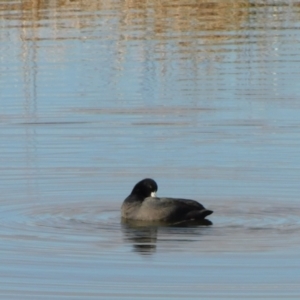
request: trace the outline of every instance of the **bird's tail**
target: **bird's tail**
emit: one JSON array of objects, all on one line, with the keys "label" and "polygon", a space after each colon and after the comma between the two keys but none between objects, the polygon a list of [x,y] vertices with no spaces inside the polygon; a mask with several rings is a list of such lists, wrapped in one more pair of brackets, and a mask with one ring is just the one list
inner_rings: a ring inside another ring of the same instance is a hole
[{"label": "bird's tail", "polygon": [[202,220],[206,218],[207,216],[212,214],[213,212],[212,210],[204,209],[200,210],[190,212],[186,215],[186,219],[193,220]]}]

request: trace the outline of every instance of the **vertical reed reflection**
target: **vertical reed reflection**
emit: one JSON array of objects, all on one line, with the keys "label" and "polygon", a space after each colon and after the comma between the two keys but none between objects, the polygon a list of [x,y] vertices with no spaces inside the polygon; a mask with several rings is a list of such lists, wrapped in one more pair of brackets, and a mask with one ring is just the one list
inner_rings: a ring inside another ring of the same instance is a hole
[{"label": "vertical reed reflection", "polygon": [[[193,80],[202,78],[202,72],[208,74],[217,72],[217,67],[220,62],[243,61],[253,62],[259,60],[262,68],[270,54],[277,60],[279,39],[278,33],[280,29],[287,26],[287,21],[299,18],[299,4],[288,1],[281,3],[274,1],[214,1],[204,0],[198,1],[192,0],[160,1],[156,0],[146,1],[135,0],[129,1],[47,1],[29,0],[20,2],[2,1],[0,8],[4,22],[2,27],[10,29],[11,34],[0,36],[4,42],[13,42],[15,47],[18,47],[23,66],[23,82],[27,86],[24,91],[28,99],[28,91],[34,92],[36,83],[28,83],[28,75],[38,72],[39,63],[46,62],[63,65],[67,64],[71,59],[69,41],[76,41],[100,40],[102,46],[97,49],[99,58],[105,60],[107,64],[112,61],[110,68],[114,68],[120,74],[112,76],[110,80],[119,80],[129,58],[134,55],[136,62],[145,62],[145,66],[136,71],[140,72],[140,77],[147,79],[148,74],[142,74],[147,70],[158,71],[163,79],[173,68],[172,63],[176,63],[182,74],[179,80]],[[55,47],[47,45],[47,41],[55,41]],[[21,39],[21,45],[15,39],[15,35]],[[241,49],[241,45],[246,45],[245,49]],[[276,84],[276,78],[274,78],[274,89]],[[33,54],[29,56],[29,48]],[[88,56],[81,59],[88,60]],[[231,53],[238,54],[233,57]],[[155,66],[150,64],[156,62]]]}]

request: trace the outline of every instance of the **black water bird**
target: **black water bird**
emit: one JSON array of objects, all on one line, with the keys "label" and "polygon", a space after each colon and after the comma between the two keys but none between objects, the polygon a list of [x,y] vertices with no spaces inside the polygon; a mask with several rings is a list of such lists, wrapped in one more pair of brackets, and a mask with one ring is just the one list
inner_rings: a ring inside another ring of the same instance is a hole
[{"label": "black water bird", "polygon": [[159,222],[171,224],[177,223],[192,222],[199,223],[203,222],[204,225],[209,225],[213,224],[208,220],[204,218],[213,213],[213,211],[207,209],[200,203],[194,200],[174,198],[165,198],[167,197],[159,198],[155,196],[158,189],[157,183],[153,179],[147,178],[137,183],[134,187],[131,193],[124,201],[121,208],[122,218],[125,221]]}]

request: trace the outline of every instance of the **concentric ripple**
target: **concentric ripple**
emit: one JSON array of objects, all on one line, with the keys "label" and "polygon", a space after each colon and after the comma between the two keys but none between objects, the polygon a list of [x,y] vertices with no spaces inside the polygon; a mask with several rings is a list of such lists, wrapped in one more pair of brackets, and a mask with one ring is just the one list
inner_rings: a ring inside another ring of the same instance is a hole
[{"label": "concentric ripple", "polygon": [[122,225],[120,221],[119,205],[114,207],[96,202],[63,205],[39,205],[34,207],[27,205],[11,205],[2,208],[0,215],[0,234],[2,238],[18,241],[36,241],[31,246],[35,248],[44,247],[43,242],[53,242],[53,247],[70,245],[86,249],[88,243],[90,251],[99,251],[99,245],[101,250],[121,248],[125,245],[133,246],[134,250],[144,253],[158,251],[183,251],[187,248],[191,251],[215,251],[219,252],[254,251],[276,251],[288,245],[289,249],[298,249],[298,232],[300,228],[300,209],[296,207],[286,207],[258,206],[251,204],[241,204],[237,205],[233,203],[226,206],[218,206],[214,208],[215,212],[211,217],[214,225],[206,227],[195,226],[189,227],[148,227],[144,228]]},{"label": "concentric ripple", "polygon": [[69,246],[84,250],[88,249],[92,252],[96,250],[95,245],[101,243],[102,249],[114,247],[114,245],[119,245],[120,235],[120,224],[119,213],[116,208],[109,208],[93,203],[65,205],[38,205],[34,207],[28,205],[8,206],[2,208],[0,215],[0,234],[2,238],[5,238],[20,244],[21,241],[32,241],[28,246],[36,249],[41,248],[68,248]]}]

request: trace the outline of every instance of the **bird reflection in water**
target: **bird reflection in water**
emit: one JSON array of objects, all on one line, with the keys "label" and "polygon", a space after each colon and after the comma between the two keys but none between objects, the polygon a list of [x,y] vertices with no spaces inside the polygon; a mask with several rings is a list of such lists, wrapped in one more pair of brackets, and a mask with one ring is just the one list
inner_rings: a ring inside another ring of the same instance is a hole
[{"label": "bird reflection in water", "polygon": [[[209,226],[213,224],[209,219],[205,219],[200,222],[191,221],[187,222],[181,222],[170,224],[159,222],[151,222],[135,221],[122,219],[122,229],[124,236],[124,241],[129,242],[133,245],[133,251],[137,252],[143,255],[150,255],[156,252],[157,245],[158,239],[158,233],[159,229],[173,229],[187,228],[191,227],[192,232],[199,226]],[[178,230],[178,234],[182,234],[182,232]]]}]

